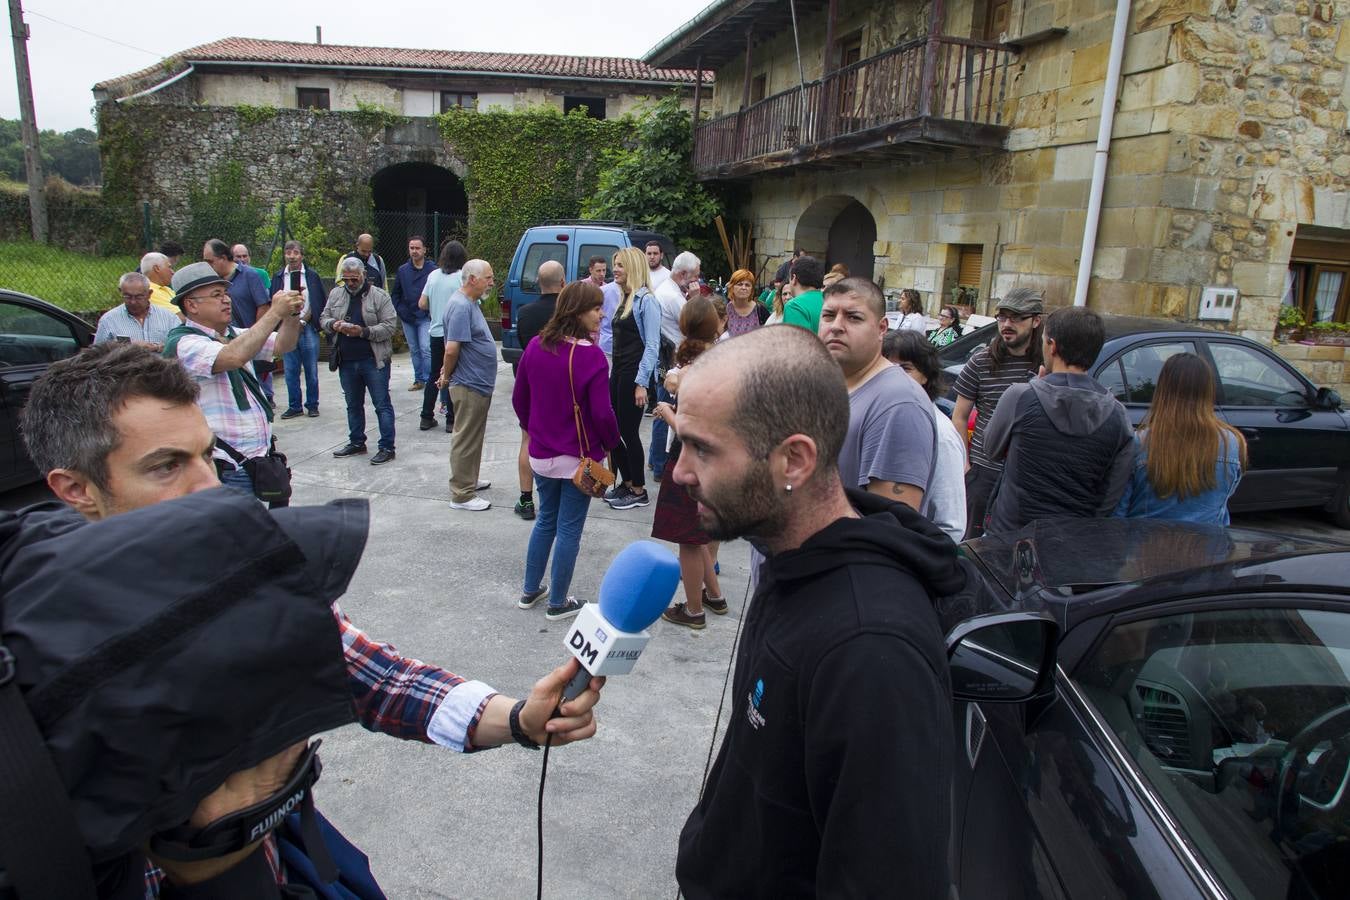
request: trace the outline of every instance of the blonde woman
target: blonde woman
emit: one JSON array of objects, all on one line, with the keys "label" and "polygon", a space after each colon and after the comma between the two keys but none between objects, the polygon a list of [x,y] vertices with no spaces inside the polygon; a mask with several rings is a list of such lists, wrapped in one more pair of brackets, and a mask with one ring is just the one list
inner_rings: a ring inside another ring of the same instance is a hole
[{"label": "blonde woman", "polygon": [[613,277],[622,294],[613,325],[613,362],[610,379],[611,402],[618,421],[621,442],[614,452],[620,482],[604,497],[612,508],[618,510],[647,506],[650,502],[645,486],[645,465],[640,433],[649,385],[655,372],[659,353],[661,314],[659,302],[651,291],[647,261],[641,250],[625,247],[613,256]]}]

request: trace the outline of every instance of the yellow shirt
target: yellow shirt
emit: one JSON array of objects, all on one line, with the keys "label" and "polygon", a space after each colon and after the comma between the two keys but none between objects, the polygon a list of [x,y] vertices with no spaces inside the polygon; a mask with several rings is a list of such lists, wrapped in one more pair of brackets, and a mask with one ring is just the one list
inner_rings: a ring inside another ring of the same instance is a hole
[{"label": "yellow shirt", "polygon": [[179,309],[176,305],[172,303],[172,299],[175,295],[174,291],[167,285],[158,285],[151,282],[151,290],[150,299],[153,304],[167,308],[178,314]]}]

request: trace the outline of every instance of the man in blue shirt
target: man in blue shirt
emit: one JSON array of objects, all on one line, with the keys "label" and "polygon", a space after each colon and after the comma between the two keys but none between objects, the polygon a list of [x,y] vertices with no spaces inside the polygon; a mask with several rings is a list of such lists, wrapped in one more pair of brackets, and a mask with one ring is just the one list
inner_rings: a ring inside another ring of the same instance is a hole
[{"label": "man in blue shirt", "polygon": [[[222,278],[228,281],[227,292],[231,300],[231,324],[241,332],[253,326],[259,317],[269,309],[271,301],[266,285],[257,271],[250,266],[236,264],[230,246],[220,239],[209,239],[203,246],[202,259]],[[269,403],[273,402],[272,372],[275,365],[271,362],[256,361],[252,365]]]},{"label": "man in blue shirt", "polygon": [[438,388],[449,386],[454,412],[454,429],[450,448],[452,509],[483,512],[492,504],[476,493],[489,487],[491,483],[478,480],[486,422],[495,385],[497,365],[497,348],[478,302],[494,285],[494,272],[486,260],[474,259],[465,263],[462,270],[463,282],[447,304],[443,317],[445,352]]},{"label": "man in blue shirt", "polygon": [[168,332],[180,324],[177,316],[163,308],[152,304],[150,300],[151,284],[145,276],[138,272],[129,272],[120,278],[118,288],[124,302],[99,318],[94,343],[121,341],[145,345],[156,351],[161,351]]},{"label": "man in blue shirt", "polygon": [[418,302],[423,293],[428,276],[437,267],[427,262],[425,239],[418,234],[409,238],[408,246],[409,260],[398,268],[391,294],[391,298],[402,325],[404,334],[409,346],[414,372],[414,382],[408,390],[414,391],[423,390],[430,373],[430,313],[420,308]]}]

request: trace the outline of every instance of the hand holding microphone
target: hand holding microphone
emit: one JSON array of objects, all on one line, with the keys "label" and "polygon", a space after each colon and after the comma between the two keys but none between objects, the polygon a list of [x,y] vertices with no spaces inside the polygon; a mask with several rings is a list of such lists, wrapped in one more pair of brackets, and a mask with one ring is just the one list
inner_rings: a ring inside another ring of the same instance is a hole
[{"label": "hand holding microphone", "polygon": [[[599,701],[605,678],[590,676],[574,658],[561,665],[535,683],[519,715],[520,726],[530,739],[542,745],[550,734],[554,746],[587,739],[595,735],[596,726],[592,710]],[[573,697],[564,699],[564,688],[577,676],[583,676],[583,690]],[[553,718],[555,712],[561,712],[557,718]]]}]

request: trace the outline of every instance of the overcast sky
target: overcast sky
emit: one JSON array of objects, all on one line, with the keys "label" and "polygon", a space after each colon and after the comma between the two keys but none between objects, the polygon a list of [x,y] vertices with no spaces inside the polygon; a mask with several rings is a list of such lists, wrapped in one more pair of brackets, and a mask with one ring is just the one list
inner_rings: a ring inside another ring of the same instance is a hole
[{"label": "overcast sky", "polygon": [[[249,0],[195,6],[176,0],[24,0],[25,18],[32,32],[28,47],[39,128],[61,131],[93,126],[91,87],[97,82],[136,71],[184,49],[232,36],[313,42],[317,25],[321,25],[325,43],[490,51],[638,57],[695,15],[710,0],[671,0],[648,6],[605,0],[504,0],[439,4],[401,0],[360,3],[329,0]],[[15,119],[19,114],[8,20],[0,52],[0,117]]]}]

